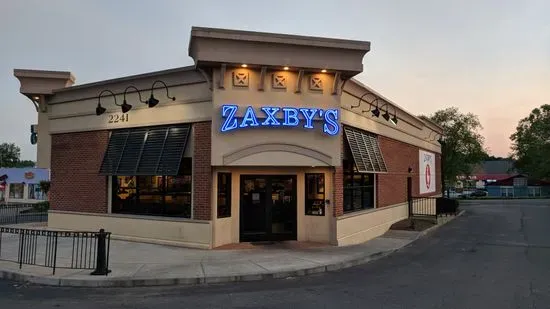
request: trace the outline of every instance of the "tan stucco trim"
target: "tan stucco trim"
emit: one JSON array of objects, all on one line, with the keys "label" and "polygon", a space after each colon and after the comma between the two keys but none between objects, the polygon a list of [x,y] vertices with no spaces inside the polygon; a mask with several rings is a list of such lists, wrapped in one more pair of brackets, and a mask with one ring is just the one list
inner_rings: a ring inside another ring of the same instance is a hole
[{"label": "tan stucco trim", "polygon": [[207,249],[212,247],[212,221],[163,217],[114,214],[103,214],[79,212],[58,211],[50,210],[48,217],[48,227],[54,229],[96,231],[102,228],[111,233],[113,238],[133,241]]},{"label": "tan stucco trim", "polygon": [[[179,100],[173,101],[163,102],[162,107],[174,105],[186,104],[203,103],[211,103],[212,97],[205,97],[203,98],[192,99],[186,100]],[[96,116],[94,106],[90,106],[90,111],[73,113],[56,116],[49,116],[49,120],[69,118],[85,116],[89,116],[91,115]],[[132,111],[146,109],[151,109],[146,105],[137,105],[137,104],[132,107]],[[71,103],[77,101],[72,101],[70,102],[63,102],[66,103]],[[54,103],[57,104],[63,104],[61,103]],[[85,100],[86,98],[81,99]],[[77,100],[80,101],[82,100]],[[210,119],[212,118],[207,118]]]},{"label": "tan stucco trim", "polygon": [[370,51],[370,42],[364,41],[342,39],[307,36],[273,33],[237,30],[218,28],[192,27],[191,34],[191,42],[195,36],[196,37],[218,39],[260,42],[265,43],[273,43],[293,45],[298,45],[344,49],[363,50]]},{"label": "tan stucco trim", "polygon": [[341,108],[341,122],[343,125],[347,125],[386,137],[430,151],[437,153],[441,153],[441,148],[438,142],[433,143],[423,139],[405,130],[400,129],[399,126],[391,126],[381,121],[375,121],[353,112],[345,108]]},{"label": "tan stucco trim", "polygon": [[229,165],[233,162],[248,156],[264,152],[287,152],[294,153],[313,158],[322,162],[329,166],[332,164],[332,157],[318,151],[308,148],[295,145],[285,144],[259,144],[253,146],[244,148],[236,151],[232,153],[227,154],[223,156],[223,161],[224,165]]},{"label": "tan stucco trim", "polygon": [[75,80],[75,76],[71,72],[63,71],[41,70],[29,69],[14,69],[14,76],[19,77],[41,78],[58,79],[66,79],[72,82],[76,81]]},{"label": "tan stucco trim", "polygon": [[53,210],[49,210],[48,213],[59,214],[64,214],[81,215],[103,217],[125,218],[132,219],[140,220],[157,221],[184,222],[196,223],[201,224],[210,224],[210,221],[206,220],[200,220],[183,218],[173,217],[150,216],[136,215],[132,215],[109,213],[110,214],[102,213],[93,213],[83,212],[67,211]]},{"label": "tan stucco trim", "polygon": [[53,90],[54,93],[57,93],[69,91],[80,90],[86,88],[99,86],[106,85],[123,82],[131,81],[136,79],[140,79],[161,76],[159,75],[163,75],[182,72],[193,71],[195,70],[195,66],[187,66],[183,67],[151,72],[142,74],[133,75],[117,78],[104,80],[96,82],[88,83],[74,86],[65,88],[57,89]]}]

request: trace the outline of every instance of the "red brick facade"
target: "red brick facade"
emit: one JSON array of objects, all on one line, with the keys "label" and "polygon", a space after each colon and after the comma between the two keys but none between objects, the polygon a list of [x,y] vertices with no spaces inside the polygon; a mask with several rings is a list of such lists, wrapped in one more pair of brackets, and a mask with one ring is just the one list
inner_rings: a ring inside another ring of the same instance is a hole
[{"label": "red brick facade", "polygon": [[[407,201],[407,178],[409,174],[412,178],[412,192],[413,196],[419,196],[419,181],[418,177],[419,161],[419,147],[408,144],[385,137],[379,136],[378,138],[381,150],[388,170],[388,174],[380,174],[376,175],[377,199],[376,203],[377,207],[382,207],[402,203]],[[343,215],[343,171],[342,166],[335,167],[334,182],[334,208],[333,215],[337,217]],[[441,158],[440,154],[436,154],[436,192],[429,195],[437,194],[441,192]],[[345,137],[342,137],[342,157],[345,147]],[[413,170],[408,174],[409,166]]]},{"label": "red brick facade", "polygon": [[[344,211],[343,205],[344,199],[343,184],[344,186],[343,179],[344,178],[343,171],[343,166],[342,165],[335,167],[334,176],[334,199],[333,212],[333,216],[337,217],[343,215],[343,209]],[[345,147],[345,136],[340,134],[341,148],[341,156],[343,159]]]},{"label": "red brick facade", "polygon": [[[419,196],[419,147],[408,144],[385,137],[379,136],[378,138],[381,150],[388,170],[388,174],[377,174],[377,206],[382,207],[401,203],[407,201],[407,176],[412,176],[412,196]],[[441,192],[441,176],[440,155],[436,153],[436,192],[427,195],[432,195]],[[409,175],[408,171],[409,167],[413,169]]]},{"label": "red brick facade", "polygon": [[103,156],[109,140],[109,131],[104,131],[84,132],[52,135],[51,162],[51,187],[49,195],[52,210],[103,213],[107,213],[107,177],[98,174],[102,162]]},{"label": "red brick facade", "polygon": [[212,220],[212,214],[211,195],[212,185],[211,181],[212,177],[211,168],[211,122],[201,122],[193,124],[193,136],[194,140],[193,161],[193,218],[200,220]]}]

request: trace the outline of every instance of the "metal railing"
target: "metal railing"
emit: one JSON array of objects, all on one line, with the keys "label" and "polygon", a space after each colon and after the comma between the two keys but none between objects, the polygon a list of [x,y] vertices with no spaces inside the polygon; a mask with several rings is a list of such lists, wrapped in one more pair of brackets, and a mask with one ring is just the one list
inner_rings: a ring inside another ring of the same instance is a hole
[{"label": "metal railing", "polygon": [[41,209],[39,204],[0,204],[0,225],[15,224],[25,223],[40,222],[46,222],[48,218],[48,213],[46,209]]},{"label": "metal railing", "polygon": [[438,213],[437,212],[437,198],[433,197],[411,197],[409,201],[409,212],[411,217],[437,217]]},{"label": "metal railing", "polygon": [[0,227],[0,260],[9,261],[18,263],[20,269],[25,265],[32,265],[52,268],[54,276],[57,268],[77,269],[96,269],[92,274],[97,275],[107,275],[109,272],[108,268],[110,247],[110,239],[111,233],[105,232],[102,228],[99,232],[77,231],[58,231],[27,229],[18,228]]}]

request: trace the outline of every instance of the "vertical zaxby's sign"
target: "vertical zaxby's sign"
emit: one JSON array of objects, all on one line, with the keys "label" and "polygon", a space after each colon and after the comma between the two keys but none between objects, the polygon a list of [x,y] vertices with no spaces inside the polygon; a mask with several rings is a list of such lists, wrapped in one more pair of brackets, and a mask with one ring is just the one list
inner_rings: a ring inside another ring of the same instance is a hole
[{"label": "vertical zaxby's sign", "polygon": [[315,129],[316,125],[320,126],[323,133],[332,136],[337,135],[340,129],[339,124],[339,109],[333,109],[305,108],[283,107],[273,107],[269,106],[261,107],[256,111],[251,105],[245,109],[243,116],[239,117],[239,106],[235,105],[222,105],[221,109],[222,123],[220,130],[222,133],[246,128],[275,127],[283,128],[284,127],[299,127],[310,130]]},{"label": "vertical zaxby's sign", "polygon": [[420,188],[419,193],[422,194],[432,193],[436,191],[436,173],[435,154],[427,151],[419,150],[419,178]]}]

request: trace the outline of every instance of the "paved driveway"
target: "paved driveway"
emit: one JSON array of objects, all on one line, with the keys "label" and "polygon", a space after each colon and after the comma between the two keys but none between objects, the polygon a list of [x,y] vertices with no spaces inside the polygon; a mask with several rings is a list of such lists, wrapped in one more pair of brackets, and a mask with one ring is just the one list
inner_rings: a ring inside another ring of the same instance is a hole
[{"label": "paved driveway", "polygon": [[128,289],[77,289],[24,286],[7,282],[0,282],[0,296],[3,308],[54,308],[62,307],[95,308],[99,307],[110,308],[420,308],[424,309],[431,308],[550,308],[550,212],[550,201],[525,201],[490,201],[481,203],[474,201],[464,207],[468,213],[441,228],[433,234],[394,254],[363,266],[311,277],[199,287],[144,288]]}]

